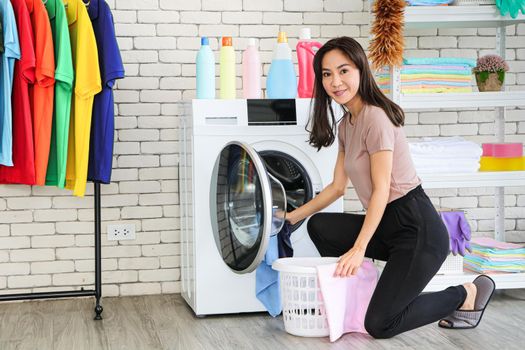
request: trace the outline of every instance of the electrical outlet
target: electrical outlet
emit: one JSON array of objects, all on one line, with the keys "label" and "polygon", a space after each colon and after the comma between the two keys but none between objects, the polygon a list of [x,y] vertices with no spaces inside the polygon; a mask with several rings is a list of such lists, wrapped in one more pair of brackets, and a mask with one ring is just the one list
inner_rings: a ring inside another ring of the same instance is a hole
[{"label": "electrical outlet", "polygon": [[135,229],[135,224],[119,224],[117,225],[107,225],[107,235],[108,240],[133,240],[136,238]]}]

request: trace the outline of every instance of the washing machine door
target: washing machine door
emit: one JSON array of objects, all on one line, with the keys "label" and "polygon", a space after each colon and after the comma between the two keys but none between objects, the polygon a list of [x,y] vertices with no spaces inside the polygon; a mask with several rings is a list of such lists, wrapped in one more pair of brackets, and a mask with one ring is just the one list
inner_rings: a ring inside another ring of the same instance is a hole
[{"label": "washing machine door", "polygon": [[215,165],[211,186],[210,199],[211,216],[215,242],[223,261],[236,273],[248,273],[253,271],[261,262],[267,250],[270,236],[278,233],[284,223],[284,216],[286,212],[286,195],[282,184],[276,179],[267,173],[264,163],[259,155],[250,145],[239,142],[230,142],[221,151]]}]

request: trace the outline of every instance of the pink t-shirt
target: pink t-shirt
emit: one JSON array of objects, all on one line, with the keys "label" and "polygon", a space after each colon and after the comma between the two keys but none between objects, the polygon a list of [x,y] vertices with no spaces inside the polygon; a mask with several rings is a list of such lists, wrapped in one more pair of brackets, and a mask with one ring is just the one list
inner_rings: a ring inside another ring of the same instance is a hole
[{"label": "pink t-shirt", "polygon": [[402,127],[395,127],[381,107],[365,105],[351,125],[348,113],[343,119],[338,128],[339,150],[345,153],[344,164],[345,172],[351,181],[364,208],[368,208],[372,192],[372,184],[370,164],[370,155],[378,151],[387,150],[393,151],[393,162],[388,203],[403,196],[411,190],[418,186],[421,182],[416,173],[409,150],[408,144]]}]

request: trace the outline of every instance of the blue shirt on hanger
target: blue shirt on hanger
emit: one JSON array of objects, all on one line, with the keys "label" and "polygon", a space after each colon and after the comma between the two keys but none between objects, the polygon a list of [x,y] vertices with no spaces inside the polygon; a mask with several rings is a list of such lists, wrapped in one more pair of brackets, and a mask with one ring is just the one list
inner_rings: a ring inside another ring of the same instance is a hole
[{"label": "blue shirt on hanger", "polygon": [[13,9],[10,0],[0,0],[0,15],[2,19],[4,46],[4,52],[1,56],[0,77],[0,135],[1,139],[0,146],[0,164],[7,166],[13,166],[12,157],[12,105],[11,98],[13,82],[15,60],[20,59],[20,50],[17,27]]},{"label": "blue shirt on hanger", "polygon": [[114,30],[114,23],[112,14],[108,5],[104,0],[91,0],[88,6],[88,11],[93,27],[97,44],[99,61],[100,73],[102,81],[102,89],[100,93],[96,95],[94,99],[91,129],[90,149],[88,173],[88,180],[104,183],[109,183],[111,178],[114,134],[114,112],[113,87],[116,79],[124,78],[124,69]]}]

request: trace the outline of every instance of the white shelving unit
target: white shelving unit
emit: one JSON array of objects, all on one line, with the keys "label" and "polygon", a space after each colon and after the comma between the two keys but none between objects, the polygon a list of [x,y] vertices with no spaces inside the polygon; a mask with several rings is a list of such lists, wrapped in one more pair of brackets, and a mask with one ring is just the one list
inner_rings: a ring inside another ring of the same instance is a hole
[{"label": "white shelving unit", "polygon": [[490,107],[506,107],[525,106],[525,91],[503,91],[499,92],[479,92],[465,93],[421,94],[400,94],[399,103],[405,110],[419,110],[445,108],[467,108]]},{"label": "white shelving unit", "polygon": [[[496,142],[504,142],[505,136],[505,120],[506,108],[510,107],[525,106],[525,91],[478,92],[466,93],[420,94],[401,94],[400,68],[393,68],[391,72],[391,83],[392,99],[406,110],[425,110],[429,109],[496,107],[495,132]],[[479,5],[481,6],[405,7],[405,28],[409,29],[420,28],[476,28],[489,27],[496,28],[496,53],[505,58],[505,26],[525,22],[525,15],[521,14],[515,19],[500,16],[499,11],[495,6]],[[525,186],[525,170],[514,172],[480,172],[472,174],[422,174],[423,187],[427,189],[443,188],[496,187],[495,204],[495,239],[505,241],[504,222],[504,187],[511,186]],[[451,285],[461,284],[472,280],[476,274],[466,272],[457,274],[436,275],[424,291],[434,291],[441,290]],[[492,274],[498,289],[525,288],[525,273]]]},{"label": "white shelving unit", "polygon": [[525,21],[525,15],[520,13],[516,19],[500,16],[499,10],[494,6],[479,5],[481,6],[446,6],[436,7],[414,6],[407,6],[405,10],[405,28],[409,29],[420,28],[471,28],[492,27],[507,26]]}]

